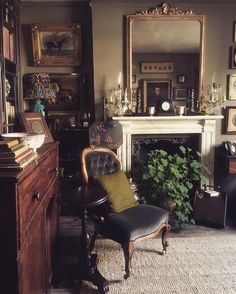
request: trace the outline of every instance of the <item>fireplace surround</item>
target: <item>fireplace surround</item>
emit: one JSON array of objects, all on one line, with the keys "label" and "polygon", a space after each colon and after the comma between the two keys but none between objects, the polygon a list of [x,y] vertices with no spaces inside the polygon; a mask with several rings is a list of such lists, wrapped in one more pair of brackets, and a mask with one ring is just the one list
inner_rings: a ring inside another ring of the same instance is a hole
[{"label": "fireplace surround", "polygon": [[167,138],[169,134],[171,137],[175,134],[179,135],[184,134],[198,134],[198,148],[202,156],[202,162],[206,164],[210,172],[210,175],[206,174],[207,179],[207,184],[214,185],[214,158],[215,136],[216,121],[224,117],[221,115],[197,115],[195,116],[133,116],[113,117],[113,120],[119,121],[121,123],[123,130],[123,144],[117,151],[118,156],[121,161],[123,169],[126,171],[130,171],[132,167],[132,147],[133,138],[138,135],[153,138],[154,135],[165,135]]}]

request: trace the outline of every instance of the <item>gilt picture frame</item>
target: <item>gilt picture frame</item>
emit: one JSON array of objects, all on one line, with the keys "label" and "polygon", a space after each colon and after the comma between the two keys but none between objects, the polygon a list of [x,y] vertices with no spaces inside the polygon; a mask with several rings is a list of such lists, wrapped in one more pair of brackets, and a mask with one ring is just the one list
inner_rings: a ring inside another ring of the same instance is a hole
[{"label": "gilt picture frame", "polygon": [[23,126],[26,132],[30,133],[41,134],[45,134],[45,139],[44,143],[50,143],[54,142],[53,138],[47,124],[45,119],[42,113],[38,112],[26,112],[22,113],[19,113],[19,116],[21,123]]},{"label": "gilt picture frame", "polygon": [[230,135],[235,135],[236,133],[236,106],[227,106],[225,110],[225,128],[224,133]]},{"label": "gilt picture frame", "polygon": [[236,67],[236,46],[232,46],[231,49],[231,69],[235,69]]},{"label": "gilt picture frame", "polygon": [[76,23],[68,23],[64,24],[34,24],[31,26],[32,38],[33,56],[33,60],[34,66],[79,66],[81,63],[81,28],[80,24]]},{"label": "gilt picture frame", "polygon": [[232,75],[228,75],[228,83],[227,94],[227,98],[230,100],[236,100],[236,74],[230,74]]},{"label": "gilt picture frame", "polygon": [[236,43],[236,21],[234,21],[233,24],[233,42]]}]

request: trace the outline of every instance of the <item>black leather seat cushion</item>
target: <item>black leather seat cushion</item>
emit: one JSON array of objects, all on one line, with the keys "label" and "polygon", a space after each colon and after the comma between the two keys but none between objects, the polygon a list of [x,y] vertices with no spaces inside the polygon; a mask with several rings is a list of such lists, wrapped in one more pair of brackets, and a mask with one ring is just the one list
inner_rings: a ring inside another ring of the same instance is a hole
[{"label": "black leather seat cushion", "polygon": [[140,204],[133,207],[127,209],[119,213],[111,214],[102,226],[102,232],[101,232],[103,236],[111,239],[120,243],[134,241],[138,238],[150,234],[156,230],[162,223],[165,223],[168,218],[168,212],[158,207],[142,204]]}]

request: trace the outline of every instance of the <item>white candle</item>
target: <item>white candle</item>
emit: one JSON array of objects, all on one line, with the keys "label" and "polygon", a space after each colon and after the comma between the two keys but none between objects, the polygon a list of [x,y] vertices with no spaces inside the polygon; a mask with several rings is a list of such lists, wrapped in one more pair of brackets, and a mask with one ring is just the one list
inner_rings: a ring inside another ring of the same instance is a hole
[{"label": "white candle", "polygon": [[119,72],[118,81],[118,85],[121,85],[122,79],[122,74],[123,73]]},{"label": "white candle", "polygon": [[212,78],[212,85],[215,81],[215,73],[214,71]]}]

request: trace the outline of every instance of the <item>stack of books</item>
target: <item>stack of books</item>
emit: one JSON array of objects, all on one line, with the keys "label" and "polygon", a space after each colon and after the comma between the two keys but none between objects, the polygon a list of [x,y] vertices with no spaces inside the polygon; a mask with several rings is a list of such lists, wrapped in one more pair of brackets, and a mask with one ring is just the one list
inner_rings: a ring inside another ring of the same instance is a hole
[{"label": "stack of books", "polygon": [[30,148],[17,140],[8,140],[4,141],[0,141],[0,171],[21,170],[23,169],[34,160],[37,158],[37,153],[34,152],[32,148]]}]

